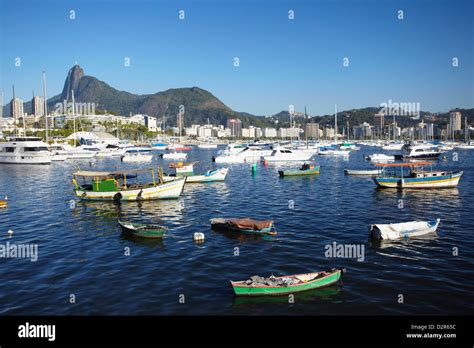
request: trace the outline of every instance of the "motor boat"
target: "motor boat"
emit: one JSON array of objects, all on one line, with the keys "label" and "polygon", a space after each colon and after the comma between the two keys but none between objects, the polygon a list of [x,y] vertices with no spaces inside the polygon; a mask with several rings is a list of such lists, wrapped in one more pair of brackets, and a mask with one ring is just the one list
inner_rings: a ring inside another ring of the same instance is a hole
[{"label": "motor boat", "polygon": [[292,150],[285,148],[278,148],[273,150],[271,154],[267,156],[262,156],[263,161],[271,162],[294,161],[309,161],[313,157],[314,153],[310,152],[307,152],[299,150]]},{"label": "motor boat", "polygon": [[121,160],[124,162],[150,162],[153,158],[153,156],[152,149],[148,147],[131,147],[126,149],[123,155],[121,156]]},{"label": "motor boat", "polygon": [[438,149],[433,146],[435,145],[427,144],[405,144],[402,149],[402,154],[395,155],[395,159],[401,160],[412,159],[421,159],[425,160],[429,159],[433,160],[434,159],[438,159],[442,152]]},{"label": "motor boat", "polygon": [[19,164],[51,164],[51,154],[47,145],[41,138],[33,137],[12,137],[6,142],[0,143],[0,163]]},{"label": "motor boat", "polygon": [[255,162],[259,161],[262,157],[266,156],[270,156],[273,150],[269,144],[251,144],[246,146],[241,144],[230,144],[227,149],[216,157],[212,158],[214,162],[219,163],[236,163]]}]

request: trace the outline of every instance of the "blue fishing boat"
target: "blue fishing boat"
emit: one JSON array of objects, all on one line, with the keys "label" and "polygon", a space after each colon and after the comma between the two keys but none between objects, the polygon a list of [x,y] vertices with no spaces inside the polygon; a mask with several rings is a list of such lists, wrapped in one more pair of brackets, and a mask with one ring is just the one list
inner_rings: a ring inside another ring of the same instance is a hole
[{"label": "blue fishing boat", "polygon": [[[456,187],[458,184],[463,173],[462,171],[452,172],[454,171],[433,171],[432,166],[432,162],[416,162],[412,163],[394,163],[376,164],[375,166],[383,168],[381,174],[373,178],[374,182],[380,187],[385,188],[441,188]],[[430,166],[430,170],[424,170],[425,166]],[[409,168],[409,172],[405,173],[404,168]]]}]

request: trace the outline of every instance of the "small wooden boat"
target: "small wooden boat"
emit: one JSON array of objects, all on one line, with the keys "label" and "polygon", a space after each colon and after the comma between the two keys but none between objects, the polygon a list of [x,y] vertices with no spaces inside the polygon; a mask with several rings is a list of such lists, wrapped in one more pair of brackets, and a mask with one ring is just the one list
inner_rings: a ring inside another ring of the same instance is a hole
[{"label": "small wooden boat", "polygon": [[[183,190],[186,181],[186,177],[181,177],[169,182],[163,182],[161,175],[161,170],[159,167],[159,181],[156,180],[154,167],[147,169],[139,169],[123,171],[111,172],[80,171],[73,173],[73,181],[76,196],[84,200],[132,201],[179,198]],[[143,174],[145,173],[151,173],[151,182],[138,182],[138,174]],[[82,177],[82,183],[77,182]],[[132,183],[130,178],[136,178]]]},{"label": "small wooden boat", "polygon": [[248,280],[242,281],[230,281],[236,296],[276,296],[289,294],[329,286],[338,282],[341,276],[342,270],[340,269],[334,269],[327,271],[310,273],[277,277],[264,278],[256,276],[252,277]]},{"label": "small wooden boat", "polygon": [[152,224],[141,224],[137,223],[125,222],[119,220],[118,222],[123,232],[127,234],[131,235],[135,237],[146,238],[162,238],[167,230],[168,229],[164,226]]},{"label": "small wooden boat", "polygon": [[320,173],[320,166],[316,166],[305,164],[302,167],[296,170],[288,170],[284,171],[282,170],[278,171],[280,177],[291,176],[296,176],[315,175],[319,175]]},{"label": "small wooden boat", "polygon": [[440,218],[430,221],[414,221],[401,223],[389,224],[377,224],[369,225],[369,237],[380,240],[392,240],[404,238],[408,238],[421,236],[426,234],[435,232],[437,229],[440,222]]},{"label": "small wooden boat", "polygon": [[275,235],[277,234],[272,220],[268,220],[260,221],[247,218],[233,218],[229,219],[221,218],[212,218],[210,220],[212,228],[217,229],[221,229],[228,230],[245,233],[262,234]]},{"label": "small wooden boat", "polygon": [[[458,184],[463,173],[462,171],[455,172],[445,171],[433,171],[432,166],[432,162],[415,162],[413,163],[387,164],[376,164],[375,166],[380,167],[383,169],[380,175],[372,177],[374,181],[380,188],[395,188],[399,189],[410,188],[420,189],[431,188],[443,188],[456,187]],[[404,172],[403,168],[410,168],[409,174]],[[430,166],[432,170],[425,170],[424,166]]]},{"label": "small wooden boat", "polygon": [[7,199],[0,199],[0,209],[2,208],[6,208],[8,204],[7,201]]},{"label": "small wooden boat", "polygon": [[219,169],[215,169],[209,170],[203,174],[200,175],[196,174],[180,174],[176,173],[176,175],[166,176],[164,177],[164,181],[167,182],[174,180],[177,178],[185,176],[187,179],[186,183],[199,183],[216,182],[220,182],[225,181],[226,176],[228,172],[228,168],[221,168]]},{"label": "small wooden boat", "polygon": [[347,175],[352,175],[367,176],[371,176],[380,174],[381,170],[377,169],[367,170],[359,170],[349,169],[345,169],[344,172]]}]

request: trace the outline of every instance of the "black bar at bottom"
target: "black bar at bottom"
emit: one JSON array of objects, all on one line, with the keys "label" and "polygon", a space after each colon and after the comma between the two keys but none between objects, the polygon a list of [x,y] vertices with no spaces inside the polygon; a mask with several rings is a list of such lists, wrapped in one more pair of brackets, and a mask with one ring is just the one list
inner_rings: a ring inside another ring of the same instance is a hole
[{"label": "black bar at bottom", "polygon": [[[73,316],[69,317],[49,316],[0,316],[0,346],[4,348],[10,345],[41,344],[83,344],[88,343],[111,344],[143,344],[147,343],[188,344],[223,344],[227,341],[236,344],[289,344],[308,343],[343,344],[371,344],[450,345],[472,345],[474,341],[474,321],[472,316],[337,316],[218,316],[203,316],[199,317],[187,316],[124,316],[118,317],[96,316]],[[23,324],[23,335],[29,329],[28,335],[39,331],[31,330],[31,325],[55,325],[55,334],[54,341],[50,341],[46,338],[18,337]]]}]

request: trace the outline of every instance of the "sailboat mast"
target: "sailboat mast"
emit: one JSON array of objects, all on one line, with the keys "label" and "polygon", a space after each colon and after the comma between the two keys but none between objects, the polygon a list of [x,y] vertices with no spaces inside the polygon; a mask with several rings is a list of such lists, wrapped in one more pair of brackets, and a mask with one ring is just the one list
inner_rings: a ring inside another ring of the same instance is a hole
[{"label": "sailboat mast", "polygon": [[12,110],[12,114],[14,126],[14,134],[17,135],[16,119],[16,115],[15,108],[16,103],[15,88],[13,84],[13,98],[12,102],[13,104],[11,110]]},{"label": "sailboat mast", "polygon": [[337,104],[335,104],[335,123],[334,136],[334,140],[337,144]]},{"label": "sailboat mast", "polygon": [[305,137],[307,149],[308,149],[308,121],[307,117],[306,106],[305,107],[305,119],[306,123],[305,128],[306,128],[305,130],[305,134],[306,136]]},{"label": "sailboat mast", "polygon": [[74,141],[74,146],[77,146],[77,142],[76,125],[75,108],[74,90],[71,90],[72,104],[72,109],[73,123]]},{"label": "sailboat mast", "polygon": [[45,135],[46,143],[50,142],[49,141],[48,122],[47,100],[46,89],[46,78],[45,71],[43,71],[43,90],[44,106],[45,124]]}]

